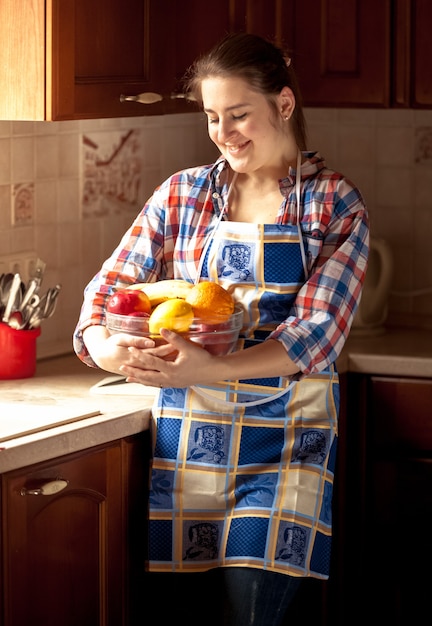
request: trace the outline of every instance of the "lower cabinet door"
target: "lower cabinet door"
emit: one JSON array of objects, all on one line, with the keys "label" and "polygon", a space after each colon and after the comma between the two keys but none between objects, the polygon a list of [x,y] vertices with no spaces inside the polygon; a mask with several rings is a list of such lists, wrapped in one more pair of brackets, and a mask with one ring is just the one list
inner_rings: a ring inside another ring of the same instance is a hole
[{"label": "lower cabinet door", "polygon": [[125,557],[124,552],[124,526],[122,500],[122,484],[121,443],[117,442],[102,449],[68,458],[65,462],[33,466],[29,472],[23,470],[5,475],[2,479],[3,494],[4,626],[119,626],[125,623],[123,618]]},{"label": "lower cabinet door", "polygon": [[412,458],[400,459],[387,457],[375,462],[373,466],[375,477],[371,492],[373,503],[366,530],[368,556],[365,571],[366,587],[370,604],[368,609],[372,610],[378,624],[392,624],[392,626],[404,626],[410,624],[422,624],[430,609],[431,599],[431,576],[423,573],[432,559],[432,538],[429,530],[432,511],[432,458]]}]

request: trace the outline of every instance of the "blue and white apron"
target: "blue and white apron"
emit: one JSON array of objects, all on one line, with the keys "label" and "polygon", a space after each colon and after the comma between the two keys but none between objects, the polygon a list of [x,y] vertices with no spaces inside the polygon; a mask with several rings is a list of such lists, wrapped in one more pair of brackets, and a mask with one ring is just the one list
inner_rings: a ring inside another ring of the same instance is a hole
[{"label": "blue and white apron", "polygon": [[[245,566],[298,576],[328,577],[331,541],[331,506],[336,449],[339,400],[338,376],[332,365],[328,370],[305,377],[294,383],[283,377],[235,381],[224,381],[198,388],[162,389],[154,404],[152,425],[153,451],[149,514],[149,571],[198,572],[221,566]],[[221,283],[245,309],[245,325],[236,349],[246,349],[257,341],[262,341],[277,324],[288,317],[297,292],[305,281],[299,230],[296,225],[268,224],[264,225],[221,221],[213,236],[202,267],[201,277]]]}]

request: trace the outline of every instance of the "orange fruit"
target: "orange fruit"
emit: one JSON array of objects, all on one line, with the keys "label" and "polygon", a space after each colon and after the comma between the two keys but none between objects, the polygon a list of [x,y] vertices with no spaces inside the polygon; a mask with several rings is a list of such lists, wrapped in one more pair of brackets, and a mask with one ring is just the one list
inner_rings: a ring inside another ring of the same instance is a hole
[{"label": "orange fruit", "polygon": [[204,281],[194,285],[187,293],[185,300],[192,306],[195,317],[207,322],[216,323],[222,323],[229,319],[234,311],[235,303],[231,294],[223,287],[217,283],[210,281]]}]

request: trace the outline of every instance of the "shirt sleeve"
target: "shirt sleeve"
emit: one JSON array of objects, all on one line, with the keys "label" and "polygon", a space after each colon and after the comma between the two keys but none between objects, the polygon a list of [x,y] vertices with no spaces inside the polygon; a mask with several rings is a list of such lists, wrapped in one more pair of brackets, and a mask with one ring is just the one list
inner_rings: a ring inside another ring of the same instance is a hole
[{"label": "shirt sleeve", "polygon": [[105,307],[106,301],[116,288],[125,287],[140,282],[151,282],[168,277],[170,252],[176,226],[171,223],[167,226],[165,222],[165,207],[169,187],[167,183],[156,190],[131,225],[110,257],[106,259],[98,273],[93,277],[84,290],[84,297],[78,321],[73,337],[73,347],[78,357],[89,366],[97,367],[86,348],[83,338],[83,330],[91,325],[105,325]]},{"label": "shirt sleeve", "polygon": [[367,209],[359,191],[346,179],[333,173],[325,177],[325,190],[315,188],[313,193],[305,193],[305,211],[302,221],[302,229],[307,251],[309,276],[297,295],[291,314],[269,337],[282,342],[289,356],[300,368],[300,377],[321,371],[334,362],[340,354],[347,338],[360,299],[366,271],[369,248],[369,225]]}]

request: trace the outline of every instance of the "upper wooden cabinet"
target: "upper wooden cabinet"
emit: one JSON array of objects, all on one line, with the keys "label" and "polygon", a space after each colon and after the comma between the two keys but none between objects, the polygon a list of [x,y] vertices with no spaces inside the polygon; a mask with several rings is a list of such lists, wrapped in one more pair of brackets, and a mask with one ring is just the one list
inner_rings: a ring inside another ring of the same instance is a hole
[{"label": "upper wooden cabinet", "polygon": [[[306,106],[409,106],[427,108],[432,106],[431,52],[429,46],[429,29],[432,19],[432,3],[426,0],[283,0],[219,0],[216,10],[204,8],[199,0],[21,0],[0,0],[0,120],[62,120],[149,115],[197,110],[180,97],[184,72],[197,56],[207,50],[226,33],[244,30],[262,35],[288,47],[292,52]],[[132,96],[149,92],[159,94],[162,99],[151,104],[121,101],[121,95]]]},{"label": "upper wooden cabinet", "polygon": [[182,80],[187,69],[197,57],[206,52],[226,34],[242,31],[253,33],[275,40],[278,44],[285,43],[291,39],[292,14],[294,5],[292,0],[279,1],[275,0],[220,0],[210,12],[203,8],[202,0],[177,0],[172,2],[171,14],[175,13],[175,18],[170,20],[171,28],[170,39],[172,43],[172,68],[168,83],[172,91],[164,101],[164,112],[178,112],[196,110],[194,105],[174,96],[182,93]]},{"label": "upper wooden cabinet", "polygon": [[310,106],[372,106],[377,107],[388,106],[390,101],[391,7],[391,0],[330,0],[326,2],[319,0],[311,0],[307,2],[295,1],[294,58],[305,105]]},{"label": "upper wooden cabinet", "polygon": [[[120,94],[159,90],[166,84],[167,47],[162,27],[171,3],[167,0],[129,0],[125,3],[114,0],[2,0],[0,4],[0,86],[2,94],[0,101],[0,118],[14,120],[58,120],[143,115],[142,105],[130,102],[126,108],[120,101]],[[152,105],[154,113],[163,111],[159,103]]]},{"label": "upper wooden cabinet", "polygon": [[432,24],[432,3],[428,0],[395,0],[393,29],[396,34],[394,41],[393,75],[392,105],[396,107],[432,108],[432,49],[430,43],[430,31]]},{"label": "upper wooden cabinet", "polygon": [[432,54],[429,42],[432,19],[432,3],[427,0],[317,0],[294,0],[294,28],[291,32],[295,64],[305,105],[317,107],[401,107],[432,108],[432,76],[430,70]]},{"label": "upper wooden cabinet", "polygon": [[[286,10],[281,4],[258,0],[220,0],[215,11],[204,10],[200,0],[60,0],[2,0],[0,4],[0,33],[2,44],[0,51],[0,118],[14,120],[62,120],[149,115],[196,110],[178,97],[182,88],[181,80],[187,68],[197,56],[207,50],[228,32],[244,29],[272,37],[282,26]],[[163,99],[150,105],[130,101],[121,102],[121,95],[132,96],[148,92],[159,94]]]},{"label": "upper wooden cabinet", "polygon": [[19,3],[13,0],[1,0],[0,5],[0,37],[1,41],[0,50],[0,119],[22,120],[45,120],[45,4],[44,0],[25,0]]},{"label": "upper wooden cabinet", "polygon": [[[171,41],[165,37],[164,26],[169,20],[171,4],[168,0],[130,0],[123,2],[116,0],[48,0],[47,4],[47,69],[46,118],[55,120],[143,115],[143,105],[133,102],[121,102],[120,96],[145,92],[164,93],[168,78]],[[148,105],[152,114],[163,113],[161,102]]]}]

